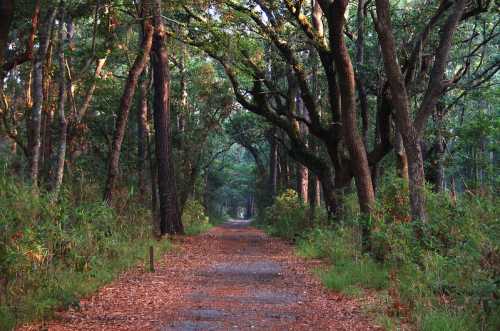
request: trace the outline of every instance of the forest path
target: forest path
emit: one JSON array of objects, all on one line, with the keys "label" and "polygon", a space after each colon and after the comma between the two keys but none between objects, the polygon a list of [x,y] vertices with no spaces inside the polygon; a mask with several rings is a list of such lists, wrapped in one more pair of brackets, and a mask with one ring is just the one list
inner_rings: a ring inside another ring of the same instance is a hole
[{"label": "forest path", "polygon": [[139,267],[124,274],[117,280],[99,291],[95,296],[81,301],[81,310],[59,313],[59,319],[44,326],[51,330],[160,330],[164,331],[221,330],[377,330],[362,314],[359,305],[356,301],[326,290],[312,273],[313,269],[324,265],[318,261],[305,261],[293,254],[293,247],[281,240],[269,237],[261,231],[249,226],[247,221],[231,220],[221,226],[216,227],[207,233],[194,237],[183,237],[176,240],[176,248],[164,256],[153,274],[145,272]]}]

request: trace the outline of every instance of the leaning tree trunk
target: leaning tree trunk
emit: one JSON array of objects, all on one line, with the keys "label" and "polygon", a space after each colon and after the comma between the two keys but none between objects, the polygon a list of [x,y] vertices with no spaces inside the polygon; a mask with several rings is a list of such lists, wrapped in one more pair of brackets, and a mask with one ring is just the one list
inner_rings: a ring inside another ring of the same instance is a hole
[{"label": "leaning tree trunk", "polygon": [[32,136],[30,140],[31,144],[30,149],[30,178],[34,189],[38,189],[38,183],[40,168],[41,146],[42,109],[44,102],[44,96],[43,85],[45,72],[44,65],[49,45],[50,37],[50,33],[56,14],[56,9],[53,8],[49,9],[39,30],[39,47],[36,55],[34,59],[33,70],[34,74],[33,83],[33,99],[34,103],[31,113],[31,124],[30,122]]},{"label": "leaning tree trunk", "polygon": [[333,53],[334,62],[338,72],[338,79],[341,97],[342,118],[343,130],[344,135],[351,159],[351,165],[354,173],[360,207],[361,211],[366,214],[370,214],[373,206],[375,202],[375,198],[367,156],[364,144],[358,132],[356,116],[355,80],[354,71],[348,50],[345,42],[343,29],[345,21],[344,14],[347,7],[348,0],[336,0],[328,11],[330,26],[331,39],[335,45]]},{"label": "leaning tree trunk", "polygon": [[178,202],[173,158],[173,154],[171,136],[171,116],[169,104],[170,92],[170,76],[168,62],[168,53],[165,45],[165,32],[161,15],[161,1],[155,0],[154,7],[154,31],[152,51],[151,55],[152,59],[153,73],[154,99],[154,116],[156,155],[158,166],[158,177],[160,224],[160,228],[161,234],[175,234],[184,232],[183,226],[181,220]]},{"label": "leaning tree trunk", "polygon": [[115,130],[113,141],[110,148],[108,164],[108,171],[107,180],[104,193],[104,200],[109,204],[112,202],[114,187],[119,168],[119,161],[121,148],[124,137],[133,97],[139,77],[141,74],[149,59],[149,54],[151,49],[152,43],[153,30],[149,19],[144,20],[144,37],[141,46],[140,53],[136,58],[132,67],[130,70],[120,102],[120,107]]},{"label": "leaning tree trunk", "polygon": [[420,142],[427,119],[434,109],[446,86],[443,82],[448,56],[451,48],[453,36],[467,4],[467,0],[459,0],[455,1],[453,9],[441,29],[439,45],[436,50],[434,63],[430,76],[428,86],[414,121],[411,120],[409,96],[397,57],[396,41],[392,29],[389,0],[376,0],[376,7],[377,17],[375,25],[381,47],[385,70],[391,90],[392,101],[395,109],[396,121],[402,137],[408,160],[409,185],[412,220],[426,222],[427,218],[425,207],[425,183],[424,166]]},{"label": "leaning tree trunk", "polygon": [[64,34],[64,10],[62,7],[61,10],[59,24],[59,45],[58,54],[59,76],[59,88],[58,95],[59,99],[58,110],[58,123],[59,139],[58,148],[53,158],[53,165],[51,183],[51,188],[57,197],[57,195],[62,184],[63,179],[65,162],[67,141],[67,131],[68,123],[65,115],[66,93],[65,57],[64,52],[65,41]]}]

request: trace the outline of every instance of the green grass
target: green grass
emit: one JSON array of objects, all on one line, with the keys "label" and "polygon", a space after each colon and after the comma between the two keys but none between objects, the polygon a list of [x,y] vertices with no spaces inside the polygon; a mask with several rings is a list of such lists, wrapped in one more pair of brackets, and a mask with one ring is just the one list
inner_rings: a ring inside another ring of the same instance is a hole
[{"label": "green grass", "polygon": [[195,223],[193,224],[188,225],[190,226],[186,226],[185,231],[186,235],[187,235],[191,236],[200,234],[206,232],[212,228],[214,226],[210,223]]},{"label": "green grass", "polygon": [[96,257],[86,271],[77,271],[64,265],[56,266],[51,272],[38,273],[34,272],[23,280],[22,293],[17,294],[18,299],[11,298],[9,305],[0,305],[0,330],[9,330],[19,324],[27,321],[44,320],[52,318],[55,310],[73,307],[78,309],[80,298],[96,292],[99,288],[115,279],[120,273],[142,262],[147,263],[149,246],[154,246],[156,260],[160,258],[171,247],[170,242],[166,240],[158,241],[150,239],[141,239],[137,240],[124,241],[117,244],[115,248],[116,256],[110,257]]},{"label": "green grass", "polygon": [[376,289],[378,290],[387,288],[388,284],[388,273],[386,269],[367,258],[356,261],[354,260],[346,260],[338,261],[327,271],[321,277],[325,285],[332,290],[342,292],[346,294],[352,293],[356,293],[355,287],[370,289]]},{"label": "green grass", "polygon": [[428,310],[419,314],[421,319],[420,321],[419,330],[424,331],[473,331],[479,329],[473,318],[472,318],[467,314],[462,314],[455,312],[441,309],[439,310]]}]

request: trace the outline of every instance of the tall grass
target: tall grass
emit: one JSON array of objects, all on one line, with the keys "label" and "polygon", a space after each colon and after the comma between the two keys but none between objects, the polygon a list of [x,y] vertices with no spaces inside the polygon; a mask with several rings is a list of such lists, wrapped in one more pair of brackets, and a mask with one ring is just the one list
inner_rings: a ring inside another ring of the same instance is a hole
[{"label": "tall grass", "polygon": [[121,194],[117,196],[117,202],[126,207],[114,210],[100,202],[100,188],[91,182],[76,187],[66,187],[58,201],[46,193],[34,194],[29,186],[16,182],[12,179],[0,176],[0,280],[2,284],[0,291],[0,330],[8,330],[23,322],[50,318],[56,309],[72,306],[78,306],[79,298],[90,294],[104,284],[112,280],[120,272],[146,258],[148,247],[153,246],[159,256],[169,248],[169,242],[152,240],[149,212],[134,201],[133,195]]}]

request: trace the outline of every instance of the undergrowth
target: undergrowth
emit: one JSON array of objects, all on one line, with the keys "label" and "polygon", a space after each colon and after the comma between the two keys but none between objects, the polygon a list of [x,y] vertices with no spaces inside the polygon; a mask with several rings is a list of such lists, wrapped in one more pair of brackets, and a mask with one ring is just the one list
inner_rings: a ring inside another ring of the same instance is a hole
[{"label": "undergrowth", "polygon": [[132,196],[125,194],[118,194],[116,199],[121,208],[112,209],[99,201],[100,188],[90,182],[79,186],[77,195],[71,188],[65,188],[57,201],[45,193],[34,194],[29,187],[0,175],[0,330],[9,330],[22,323],[35,320],[45,320],[51,318],[55,310],[70,307],[78,308],[79,298],[95,292],[98,288],[114,279],[119,273],[141,261],[146,261],[149,246],[153,246],[156,252],[155,256],[159,257],[171,246],[167,240],[157,241],[151,238],[150,212],[135,203]]},{"label": "undergrowth", "polygon": [[[378,315],[377,321],[388,330],[398,330],[409,324],[422,331],[447,330],[500,330],[500,204],[496,196],[465,193],[454,202],[448,194],[427,193],[429,219],[427,223],[414,224],[410,221],[406,186],[400,181],[394,180],[380,187],[375,215],[371,222],[370,252],[362,252],[360,234],[359,214],[348,203],[342,223],[335,220],[328,221],[323,215],[308,221],[308,208],[301,204],[296,194],[288,191],[277,198],[275,204],[268,208],[261,222],[270,234],[295,241],[299,255],[309,258],[321,258],[330,262],[329,269],[317,271],[327,288],[350,295],[362,295],[366,289],[376,290],[378,302],[370,310]],[[353,196],[347,196],[344,201],[350,201]]]}]

